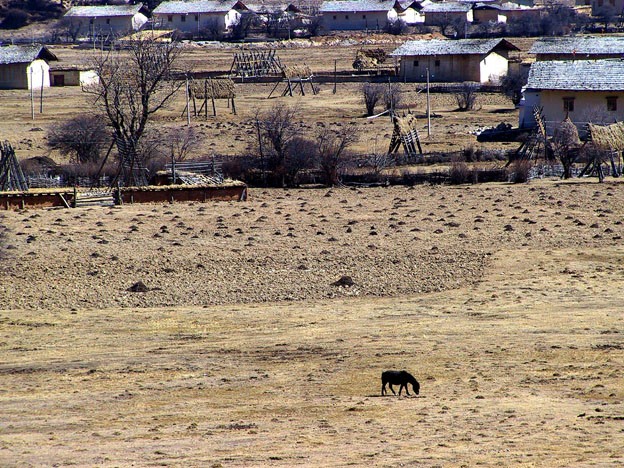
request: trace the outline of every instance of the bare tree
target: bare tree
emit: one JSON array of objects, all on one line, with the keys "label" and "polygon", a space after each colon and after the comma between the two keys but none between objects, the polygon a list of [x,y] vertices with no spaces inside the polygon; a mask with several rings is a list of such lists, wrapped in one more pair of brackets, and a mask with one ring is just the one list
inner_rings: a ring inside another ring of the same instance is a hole
[{"label": "bare tree", "polygon": [[164,151],[168,159],[177,162],[185,161],[189,155],[199,146],[199,136],[193,127],[188,128],[176,127],[167,133],[165,141],[159,143],[166,148]]},{"label": "bare tree", "polygon": [[367,115],[370,116],[374,115],[375,108],[377,104],[383,95],[382,86],[368,82],[363,84],[361,88],[363,100],[366,108]]},{"label": "bare tree", "polygon": [[272,170],[280,175],[282,180],[282,185],[286,187],[287,179],[287,159],[292,153],[292,141],[298,136],[300,128],[295,118],[299,111],[296,107],[289,107],[282,104],[276,104],[268,111],[256,114],[256,120],[260,133],[259,137],[260,155],[267,160],[269,170]]},{"label": "bare tree", "polygon": [[56,27],[58,31],[59,35],[65,36],[66,42],[76,42],[81,30],[81,22],[77,21],[70,17],[64,17],[59,20]]},{"label": "bare tree", "polygon": [[518,105],[522,97],[522,88],[526,85],[528,78],[528,69],[525,67],[521,67],[513,70],[509,70],[508,73],[501,78],[500,83],[501,90],[511,99],[514,105]]},{"label": "bare tree", "polygon": [[100,117],[86,114],[81,114],[68,121],[58,123],[52,126],[47,136],[46,144],[51,149],[59,151],[61,155],[69,157],[72,162],[81,164],[85,163],[96,162],[100,160],[105,146],[110,142],[110,133],[106,126],[105,122]]},{"label": "bare tree", "polygon": [[571,178],[571,170],[579,155],[578,147],[580,143],[578,131],[576,127],[570,120],[566,119],[554,129],[553,136],[550,141],[553,149],[554,155],[558,158],[562,165],[564,170],[563,177],[565,179]]},{"label": "bare tree", "polygon": [[385,108],[389,110],[394,110],[398,108],[401,103],[403,97],[400,88],[397,86],[393,86],[390,84],[386,87],[385,85],[383,88],[383,97]]},{"label": "bare tree", "polygon": [[142,160],[138,151],[140,141],[146,130],[146,126],[155,113],[162,109],[184,83],[173,75],[174,67],[183,49],[176,43],[161,43],[147,38],[126,43],[127,47],[125,51],[111,50],[95,59],[94,67],[99,79],[99,83],[83,88],[93,96],[95,105],[99,106],[111,125],[119,155],[119,175],[125,184],[146,185],[146,180],[142,168]]},{"label": "bare tree", "polygon": [[465,111],[472,110],[475,106],[480,86],[479,83],[465,82],[458,91],[454,94],[460,111]]},{"label": "bare tree", "polygon": [[317,136],[317,149],[319,166],[325,177],[325,181],[327,185],[337,185],[339,182],[339,176],[351,159],[351,155],[347,152],[348,148],[356,142],[359,138],[357,125],[351,124],[340,128],[339,130],[332,130],[328,128],[322,129]]}]

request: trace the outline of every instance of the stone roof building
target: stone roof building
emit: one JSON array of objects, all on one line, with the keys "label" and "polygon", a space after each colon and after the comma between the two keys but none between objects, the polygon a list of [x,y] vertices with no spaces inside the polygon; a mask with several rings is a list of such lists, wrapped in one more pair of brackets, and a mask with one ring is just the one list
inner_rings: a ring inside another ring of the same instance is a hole
[{"label": "stone roof building", "polygon": [[140,4],[135,5],[115,5],[93,6],[74,6],[63,16],[80,25],[79,35],[85,35],[92,36],[95,34],[123,34],[141,29],[148,20],[144,6]]},{"label": "stone roof building", "polygon": [[325,27],[329,30],[365,30],[369,29],[380,30],[384,28],[388,22],[398,18],[398,11],[402,10],[400,3],[396,0],[335,0],[330,1],[325,1],[321,4],[320,11]]},{"label": "stone roof building", "polygon": [[473,4],[469,3],[449,2],[443,2],[441,3],[431,3],[425,6],[422,11],[425,17],[425,24],[430,25],[437,25],[446,24],[450,21],[453,21],[459,19],[465,22],[473,22]]},{"label": "stone roof building", "polygon": [[400,73],[406,80],[419,81],[425,81],[428,68],[431,81],[448,82],[472,81],[481,83],[495,82],[508,71],[508,52],[520,50],[511,43],[504,39],[464,39],[462,40],[422,40],[408,41],[392,52],[391,56],[400,57]]},{"label": "stone roof building", "polygon": [[568,117],[577,125],[580,134],[585,131],[587,123],[606,124],[624,120],[624,61],[615,59],[591,60],[536,61],[531,66],[521,105],[519,125],[524,127],[534,125],[532,110],[535,106],[542,107],[548,133],[552,133],[556,125]]},{"label": "stone roof building", "polygon": [[595,59],[616,58],[624,58],[624,36],[576,36],[572,37],[544,37],[536,40],[528,52],[536,55],[536,60],[541,61],[546,60],[550,61]]},{"label": "stone roof building", "polygon": [[154,17],[161,27],[168,29],[175,29],[184,32],[199,33],[207,29],[224,32],[238,22],[242,12],[249,11],[248,7],[242,2],[238,0],[223,1],[203,0],[193,0],[191,1],[163,1],[153,12]]},{"label": "stone roof building", "polygon": [[36,45],[22,46],[16,45],[0,47],[0,89],[26,89],[46,87],[50,87],[49,66],[48,62],[59,60],[46,46]]}]

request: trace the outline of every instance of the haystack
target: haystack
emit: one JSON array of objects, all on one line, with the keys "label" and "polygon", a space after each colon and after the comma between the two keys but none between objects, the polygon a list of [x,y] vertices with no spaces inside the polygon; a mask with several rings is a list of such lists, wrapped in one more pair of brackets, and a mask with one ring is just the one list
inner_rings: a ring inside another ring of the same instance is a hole
[{"label": "haystack", "polygon": [[[219,99],[232,99],[236,97],[234,83],[231,79],[223,78],[213,79],[203,81],[193,81],[190,86],[191,96],[200,99],[210,98]],[[205,95],[205,91],[207,91],[207,96]]]},{"label": "haystack", "polygon": [[286,66],[282,68],[282,72],[285,79],[308,79],[312,76],[312,72],[309,66],[305,65],[295,65],[293,66]]},{"label": "haystack", "polygon": [[362,50],[356,51],[356,58],[352,65],[354,69],[360,70],[367,69],[371,69],[378,68],[381,64],[385,62],[387,55],[383,49],[378,48],[378,49]]},{"label": "haystack", "polygon": [[624,151],[624,122],[623,122],[613,124],[604,126],[590,123],[588,125],[589,132],[592,140],[596,147],[604,150],[619,151]]}]

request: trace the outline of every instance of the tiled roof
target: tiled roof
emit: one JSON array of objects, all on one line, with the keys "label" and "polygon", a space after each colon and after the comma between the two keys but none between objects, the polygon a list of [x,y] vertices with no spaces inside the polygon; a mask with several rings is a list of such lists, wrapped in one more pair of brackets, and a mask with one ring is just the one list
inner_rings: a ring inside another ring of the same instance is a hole
[{"label": "tiled roof", "polygon": [[500,45],[508,50],[518,50],[517,47],[504,39],[473,39],[451,40],[443,40],[435,39],[433,40],[420,40],[408,41],[392,52],[390,56],[417,56],[440,55],[465,55],[476,54],[480,55],[488,53]]},{"label": "tiled roof", "polygon": [[126,16],[134,16],[143,6],[141,3],[136,5],[121,5],[99,6],[74,6],[64,15],[67,17],[103,17]]},{"label": "tiled roof", "polygon": [[230,1],[224,2],[208,0],[199,0],[197,1],[163,1],[158,7],[153,10],[153,14],[177,14],[210,13],[221,13],[225,14],[234,8],[238,4],[245,8],[245,5],[238,1]]},{"label": "tiled roof", "polygon": [[461,12],[467,12],[472,9],[473,5],[469,3],[444,2],[442,3],[432,3],[424,7],[423,10],[425,13],[438,13]]},{"label": "tiled roof", "polygon": [[575,37],[560,37],[556,38],[550,37],[537,39],[530,49],[528,53],[539,54],[576,54],[580,55],[587,54],[604,54],[608,53],[615,54],[619,53],[624,54],[624,36],[579,36]]},{"label": "tiled roof", "polygon": [[395,0],[387,0],[383,1],[375,0],[338,0],[336,1],[325,1],[321,4],[320,11],[323,12],[351,12],[370,11],[368,12],[377,11],[390,11],[395,5]]},{"label": "tiled roof", "polygon": [[531,66],[526,89],[544,89],[578,91],[624,91],[624,61],[617,59],[605,59],[607,60],[543,61],[535,61]]},{"label": "tiled roof", "polygon": [[12,45],[10,46],[4,46],[0,47],[0,65],[6,64],[25,63],[29,63],[39,58],[49,61],[55,61],[59,59],[45,47],[40,45],[34,45],[24,46]]}]

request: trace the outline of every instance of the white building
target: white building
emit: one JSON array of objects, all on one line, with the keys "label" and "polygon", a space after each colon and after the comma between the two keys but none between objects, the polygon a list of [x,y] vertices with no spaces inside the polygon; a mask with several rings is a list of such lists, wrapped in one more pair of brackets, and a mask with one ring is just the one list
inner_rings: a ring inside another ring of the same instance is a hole
[{"label": "white building", "polygon": [[397,0],[386,0],[382,1],[376,0],[333,0],[331,1],[325,1],[321,4],[320,11],[323,21],[324,26],[329,30],[383,30],[388,22],[399,19],[397,10],[403,10]]},{"label": "white building", "polygon": [[398,11],[398,18],[406,23],[406,24],[411,25],[420,23],[424,23],[425,19],[423,8],[427,5],[433,3],[429,0],[408,0],[400,3],[403,10]]},{"label": "white building", "polygon": [[139,30],[148,20],[146,15],[141,11],[145,11],[142,4],[135,5],[86,6],[74,6],[63,16],[69,21],[76,23],[80,26],[79,36],[89,36],[107,34],[113,34],[117,35]]},{"label": "white building", "polygon": [[18,46],[12,45],[0,47],[0,89],[38,89],[50,86],[49,66],[48,62],[58,60],[56,56],[45,47],[40,45]]},{"label": "white building", "polygon": [[153,12],[153,16],[161,28],[172,29],[188,33],[199,33],[204,30],[224,32],[229,29],[238,22],[242,12],[250,10],[240,1],[228,1],[224,2],[208,0],[196,0],[192,1],[163,1]]},{"label": "white building", "polygon": [[432,3],[425,6],[422,11],[425,16],[425,24],[430,25],[436,25],[447,24],[458,19],[469,24],[473,21],[473,4],[469,3],[447,2],[441,3]]},{"label": "white building", "polygon": [[482,83],[495,82],[508,71],[508,52],[520,50],[505,39],[480,39],[436,40],[421,40],[407,41],[389,55],[400,58],[400,75],[409,81],[425,81],[428,69],[430,80],[436,82],[458,82],[469,81]]},{"label": "white building", "polygon": [[624,61],[611,59],[597,60],[536,61],[531,66],[527,84],[523,92],[523,96],[520,106],[519,127],[530,127],[536,124],[533,115],[534,106],[541,108],[548,134],[552,134],[555,127],[567,117],[579,128],[579,133],[584,134],[587,123],[608,124],[624,121]]}]

